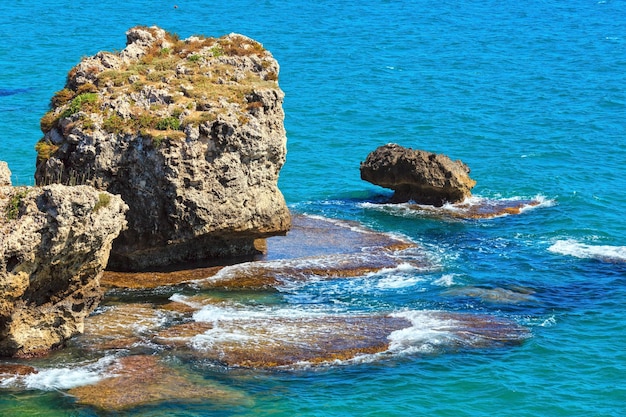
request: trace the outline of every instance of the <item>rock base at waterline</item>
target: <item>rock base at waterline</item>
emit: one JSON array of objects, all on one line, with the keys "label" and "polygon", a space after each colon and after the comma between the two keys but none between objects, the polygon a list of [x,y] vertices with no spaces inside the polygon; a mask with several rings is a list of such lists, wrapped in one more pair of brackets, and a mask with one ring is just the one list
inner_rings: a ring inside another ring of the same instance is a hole
[{"label": "rock base at waterline", "polygon": [[217,289],[221,288],[250,290],[274,288],[285,283],[305,280],[312,276],[325,279],[360,276],[387,268],[392,268],[406,262],[417,267],[427,266],[427,261],[421,258],[419,249],[416,244],[390,235],[369,230],[355,223],[298,215],[294,215],[292,231],[288,235],[267,239],[267,255],[258,261],[242,263],[229,266],[200,268],[170,272],[154,272],[132,273],[105,271],[102,282],[105,286],[121,288],[154,288],[160,286],[183,284],[193,282],[194,286],[205,289]]}]

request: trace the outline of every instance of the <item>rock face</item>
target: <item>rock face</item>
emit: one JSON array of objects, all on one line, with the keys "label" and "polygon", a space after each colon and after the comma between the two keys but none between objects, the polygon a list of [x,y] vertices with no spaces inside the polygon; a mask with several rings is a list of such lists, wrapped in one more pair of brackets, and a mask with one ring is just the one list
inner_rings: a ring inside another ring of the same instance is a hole
[{"label": "rock face", "polygon": [[0,161],[0,187],[3,186],[10,186],[11,184],[11,173],[6,162],[2,161]]},{"label": "rock face", "polygon": [[42,118],[43,139],[38,144],[37,183],[44,184],[53,182],[85,184],[120,195],[130,208],[127,215],[129,226],[113,244],[109,268],[121,270],[140,270],[186,262],[260,253],[259,239],[284,233],[290,228],[290,216],[283,197],[277,186],[278,176],[287,156],[282,104],[284,95],[277,83],[278,63],[260,44],[244,36],[233,34],[218,39],[193,37],[183,40],[156,27],[137,27],[127,31],[127,47],[118,54],[102,52],[85,59],[69,72],[67,85],[52,98],[52,110]]},{"label": "rock face", "polygon": [[441,206],[446,203],[453,203],[460,202],[471,195],[471,190],[476,182],[469,177],[469,168],[460,161],[453,161],[446,156],[403,147],[396,144],[388,144],[378,148],[369,154],[365,161],[360,166],[361,178],[372,183],[395,191],[392,202],[406,202],[412,200],[419,204]]},{"label": "rock face", "polygon": [[85,186],[70,187],[57,184],[35,188],[0,186],[0,329],[0,356],[26,357],[42,354],[83,330],[83,320],[96,307],[102,296],[99,283],[100,276],[107,262],[112,242],[126,224],[124,214],[127,208],[120,197]]}]

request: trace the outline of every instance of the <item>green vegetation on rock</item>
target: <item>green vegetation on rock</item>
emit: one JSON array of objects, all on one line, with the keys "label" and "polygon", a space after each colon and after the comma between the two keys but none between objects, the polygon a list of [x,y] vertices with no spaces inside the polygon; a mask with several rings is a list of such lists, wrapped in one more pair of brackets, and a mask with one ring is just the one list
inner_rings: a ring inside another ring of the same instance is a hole
[{"label": "green vegetation on rock", "polygon": [[8,202],[5,208],[5,215],[8,220],[13,220],[18,218],[23,199],[25,198],[28,193],[28,188],[16,188],[15,193],[10,197]]},{"label": "green vegetation on rock", "polygon": [[97,202],[94,206],[92,210],[92,212],[96,213],[103,208],[107,207],[110,203],[111,199],[110,195],[106,193],[99,193]]},{"label": "green vegetation on rock", "polygon": [[[261,107],[253,97],[256,90],[277,89],[277,67],[273,59],[260,43],[241,35],[230,35],[219,38],[195,36],[182,40],[175,34],[161,31],[157,28],[139,27],[153,36],[154,40],[137,58],[121,58],[121,54],[103,52],[96,56],[86,58],[69,72],[67,85],[55,94],[51,101],[51,110],[43,116],[40,122],[41,129],[45,134],[56,127],[64,137],[76,128],[88,133],[100,130],[113,135],[140,135],[151,139],[156,148],[166,139],[185,138],[183,131],[187,126],[195,126],[216,120],[219,114],[234,114],[241,123],[249,122],[249,115]],[[50,159],[61,144],[53,144],[47,136],[36,145],[39,161]],[[62,121],[80,112],[81,116],[69,122]],[[102,56],[108,56],[111,62],[103,66]]]}]

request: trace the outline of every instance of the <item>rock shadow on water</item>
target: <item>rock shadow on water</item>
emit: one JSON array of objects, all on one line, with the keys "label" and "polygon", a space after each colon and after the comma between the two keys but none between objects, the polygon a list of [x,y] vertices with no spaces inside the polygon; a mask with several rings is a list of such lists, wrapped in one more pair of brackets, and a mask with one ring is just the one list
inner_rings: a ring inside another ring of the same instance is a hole
[{"label": "rock shadow on water", "polygon": [[0,97],[9,96],[25,93],[29,92],[33,89],[31,88],[0,88]]}]

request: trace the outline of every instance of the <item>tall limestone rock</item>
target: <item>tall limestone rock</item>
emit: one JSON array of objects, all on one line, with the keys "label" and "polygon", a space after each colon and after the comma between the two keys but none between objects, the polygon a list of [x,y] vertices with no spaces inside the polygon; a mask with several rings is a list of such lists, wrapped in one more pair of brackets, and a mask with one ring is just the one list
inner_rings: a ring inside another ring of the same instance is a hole
[{"label": "tall limestone rock", "polygon": [[10,174],[5,163],[0,163],[0,356],[32,356],[42,354],[61,344],[70,337],[82,332],[84,320],[96,307],[102,296],[100,278],[108,260],[112,242],[126,225],[124,214],[127,208],[120,197],[85,186],[70,187],[58,184],[41,187],[10,187]]},{"label": "tall limestone rock", "polygon": [[263,238],[286,233],[290,226],[290,215],[277,184],[279,172],[286,159],[286,138],[282,105],[284,95],[277,83],[279,67],[272,55],[257,42],[242,35],[233,34],[219,38],[191,37],[183,41],[157,27],[135,27],[127,32],[127,47],[118,53],[102,52],[84,59],[69,73],[66,86],[52,98],[52,110],[42,118],[43,139],[38,143],[37,182],[43,185],[54,182],[87,184],[122,196],[130,208],[127,215],[129,226],[114,243],[109,266],[113,269],[128,270],[147,269],[179,263],[260,253]]}]

